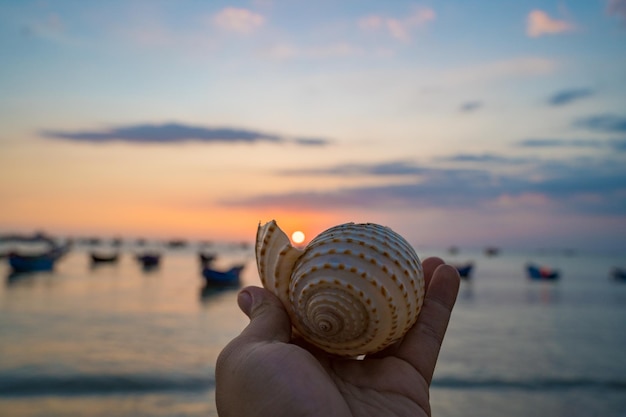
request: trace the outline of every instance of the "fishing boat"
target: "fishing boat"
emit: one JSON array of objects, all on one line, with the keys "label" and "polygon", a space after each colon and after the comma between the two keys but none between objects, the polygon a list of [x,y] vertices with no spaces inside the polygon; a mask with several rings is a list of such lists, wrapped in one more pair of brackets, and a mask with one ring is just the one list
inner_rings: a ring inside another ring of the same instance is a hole
[{"label": "fishing boat", "polygon": [[218,256],[212,253],[199,252],[198,257],[199,255],[199,260],[202,266],[204,266],[212,263],[217,257]]},{"label": "fishing boat", "polygon": [[222,287],[235,286],[239,286],[240,282],[240,276],[241,272],[244,268],[243,264],[239,265],[236,265],[229,269],[224,271],[215,269],[207,265],[202,268],[202,276],[204,277],[206,286],[217,286]]},{"label": "fishing boat", "polygon": [[160,263],[161,257],[160,253],[145,253],[136,255],[136,260],[141,264],[144,269],[152,269],[158,267]]},{"label": "fishing boat", "polygon": [[90,253],[90,259],[92,264],[112,263],[116,263],[117,262],[119,258],[119,254],[117,252],[108,254],[91,252],[93,253]]},{"label": "fishing boat", "polygon": [[460,277],[463,279],[468,280],[471,278],[471,274],[474,266],[473,262],[466,262],[468,263],[454,265],[458,272]]},{"label": "fishing boat", "polygon": [[526,267],[528,275],[531,280],[555,280],[559,279],[560,275],[560,271],[547,267],[543,266],[539,266],[534,264],[527,264]]},{"label": "fishing boat", "polygon": [[25,272],[48,271],[52,271],[57,260],[61,258],[68,250],[68,247],[64,246],[57,246],[40,253],[20,253],[16,251],[13,251],[8,254],[8,258],[9,264],[13,272]]},{"label": "fishing boat", "polygon": [[484,254],[489,257],[495,256],[499,254],[500,250],[498,247],[489,246],[484,249]]}]

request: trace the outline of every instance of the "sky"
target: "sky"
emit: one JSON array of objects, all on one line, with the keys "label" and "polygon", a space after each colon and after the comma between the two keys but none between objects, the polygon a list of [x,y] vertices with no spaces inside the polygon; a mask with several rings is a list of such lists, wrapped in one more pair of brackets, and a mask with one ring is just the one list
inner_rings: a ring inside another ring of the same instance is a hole
[{"label": "sky", "polygon": [[304,0],[194,1],[190,0],[0,1],[0,233],[44,231],[53,234],[253,241],[258,223],[275,219],[286,232],[302,230],[309,239],[326,228],[345,222],[373,222],[390,226],[417,247],[569,248],[579,250],[626,251],[626,0],[512,1],[445,0],[435,1]]}]

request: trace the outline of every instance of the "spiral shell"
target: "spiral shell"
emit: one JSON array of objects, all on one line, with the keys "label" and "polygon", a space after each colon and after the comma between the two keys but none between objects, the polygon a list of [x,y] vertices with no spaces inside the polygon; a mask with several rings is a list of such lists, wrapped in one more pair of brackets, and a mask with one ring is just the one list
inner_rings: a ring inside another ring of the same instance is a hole
[{"label": "spiral shell", "polygon": [[419,258],[409,243],[390,228],[370,223],[363,224],[347,223],[333,227],[321,233],[303,249],[292,246],[288,237],[278,226],[274,220],[264,225],[259,225],[255,249],[258,270],[263,286],[277,295],[290,315],[291,321],[296,330],[304,339],[331,354],[350,357],[373,353],[381,350],[403,337],[416,321],[423,302],[424,292],[423,270]]}]

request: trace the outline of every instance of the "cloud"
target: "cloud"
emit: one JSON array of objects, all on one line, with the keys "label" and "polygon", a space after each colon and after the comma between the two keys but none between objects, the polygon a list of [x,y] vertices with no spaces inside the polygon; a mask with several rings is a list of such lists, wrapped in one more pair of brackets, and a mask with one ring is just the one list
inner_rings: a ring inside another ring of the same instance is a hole
[{"label": "cloud", "polygon": [[607,13],[611,16],[615,16],[625,24],[626,24],[626,0],[609,0],[607,3]]},{"label": "cloud", "polygon": [[595,93],[589,89],[570,89],[568,90],[563,90],[555,93],[548,98],[548,104],[552,106],[561,106],[566,105],[578,100],[590,97]]},{"label": "cloud", "polygon": [[293,139],[293,142],[301,145],[310,146],[325,146],[329,144],[329,140],[322,138],[314,138],[310,137],[312,138],[297,138]]},{"label": "cloud", "polygon": [[459,68],[440,73],[440,77],[443,82],[448,85],[467,84],[474,84],[484,82],[489,82],[500,79],[541,76],[554,73],[559,67],[560,63],[554,59],[535,56],[523,56],[504,60],[489,62],[467,67]]},{"label": "cloud", "polygon": [[608,150],[619,153],[626,152],[626,138],[622,139],[607,140],[589,139],[526,139],[517,143],[517,146],[529,148],[578,148]]},{"label": "cloud", "polygon": [[473,112],[483,107],[483,103],[481,101],[475,100],[473,101],[469,101],[461,104],[460,109],[461,112],[466,113]]},{"label": "cloud", "polygon": [[303,47],[299,47],[292,44],[285,43],[277,44],[265,51],[265,55],[270,58],[279,60],[294,59],[316,59],[339,58],[361,56],[367,54],[365,49],[347,42],[339,42],[320,46]]},{"label": "cloud", "polygon": [[538,37],[549,34],[556,34],[570,32],[576,29],[574,25],[564,20],[552,19],[546,12],[539,10],[532,10],[527,17],[527,25],[526,32],[529,37]]},{"label": "cloud", "polygon": [[579,119],[573,123],[577,126],[592,130],[610,133],[626,133],[626,116],[620,116],[612,114],[600,114],[602,115],[597,115]]},{"label": "cloud", "polygon": [[606,144],[603,141],[591,139],[572,139],[568,140],[564,139],[536,139],[532,138],[523,140],[516,144],[521,147],[534,148],[565,147],[595,148],[600,148]]},{"label": "cloud", "polygon": [[[484,209],[497,207],[504,201],[523,199],[527,196],[537,196],[532,199],[563,212],[623,215],[626,211],[626,166],[620,161],[607,159],[582,160],[573,160],[564,162],[535,160],[528,167],[528,173],[520,175],[503,174],[489,169],[457,169],[420,167],[407,161],[395,161],[373,164],[348,164],[307,171],[309,175],[356,175],[388,177],[390,182],[385,185],[367,185],[319,191],[301,191],[278,194],[265,194],[243,199],[223,201],[223,205],[302,208],[325,210],[349,209],[359,207],[379,208],[432,209],[443,208],[454,209],[477,208]],[[391,178],[390,174],[407,176],[401,181]],[[508,158],[491,155],[486,159],[503,160]]]},{"label": "cloud", "polygon": [[213,16],[211,20],[214,26],[222,30],[239,34],[247,35],[254,32],[264,25],[265,21],[264,16],[244,8],[227,7],[222,10]]},{"label": "cloud", "polygon": [[310,146],[318,146],[327,145],[330,141],[320,138],[292,138],[250,130],[230,128],[219,128],[201,127],[172,123],[167,124],[145,124],[90,131],[69,132],[59,131],[49,131],[45,130],[40,133],[45,137],[95,143],[105,143],[117,141],[136,143],[176,143],[192,141],[214,143],[245,143],[264,142],[281,143],[290,142],[301,145]]},{"label": "cloud", "polygon": [[32,37],[41,39],[66,46],[81,46],[84,42],[78,38],[69,35],[66,25],[61,17],[55,13],[49,13],[43,18],[24,23],[21,28],[21,34],[26,37]]},{"label": "cloud", "polygon": [[354,163],[322,168],[284,170],[279,172],[280,175],[297,175],[320,176],[340,176],[344,177],[367,176],[404,176],[409,175],[413,176],[425,173],[427,169],[417,166],[413,161],[392,161],[374,164],[362,164]]},{"label": "cloud", "polygon": [[484,154],[458,154],[440,158],[441,161],[468,163],[493,164],[502,164],[509,165],[513,164],[515,165],[522,164],[534,161],[535,160],[523,157],[511,157],[488,153]]},{"label": "cloud", "polygon": [[362,18],[358,21],[358,25],[362,30],[369,31],[381,31],[385,32],[390,36],[399,41],[408,42],[411,38],[411,32],[416,28],[420,28],[425,26],[430,22],[435,20],[436,14],[434,10],[430,8],[419,8],[407,17],[403,18],[395,18],[376,15],[370,15]]}]

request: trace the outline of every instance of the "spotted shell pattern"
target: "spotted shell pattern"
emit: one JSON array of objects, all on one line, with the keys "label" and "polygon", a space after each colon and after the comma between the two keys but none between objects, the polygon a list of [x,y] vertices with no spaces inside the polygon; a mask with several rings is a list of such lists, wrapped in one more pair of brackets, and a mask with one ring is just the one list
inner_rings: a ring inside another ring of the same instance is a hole
[{"label": "spotted shell pattern", "polygon": [[424,296],[424,281],[422,265],[415,251],[407,241],[390,228],[370,223],[363,224],[347,223],[330,228],[316,237],[303,249],[292,246],[288,237],[278,226],[274,220],[258,227],[255,250],[258,270],[263,286],[277,295],[289,313],[293,326],[304,339],[331,354],[350,357],[374,353],[387,347],[403,337],[416,321],[422,305]]}]

